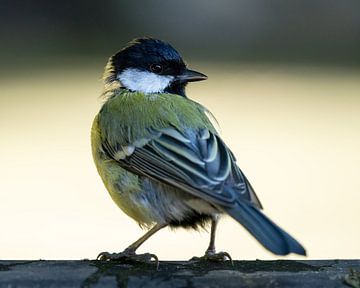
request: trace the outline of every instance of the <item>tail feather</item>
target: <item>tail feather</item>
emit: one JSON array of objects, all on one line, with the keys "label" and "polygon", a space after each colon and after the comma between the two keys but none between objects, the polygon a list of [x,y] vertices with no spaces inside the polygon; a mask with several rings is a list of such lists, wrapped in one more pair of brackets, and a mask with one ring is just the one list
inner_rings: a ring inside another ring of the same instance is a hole
[{"label": "tail feather", "polygon": [[227,207],[224,207],[225,211],[232,217],[243,225],[263,246],[275,254],[280,255],[286,255],[290,253],[294,253],[302,255],[306,255],[306,252],[300,243],[299,243],[287,233],[274,223],[258,209],[250,204],[238,201],[235,206],[231,208]]}]

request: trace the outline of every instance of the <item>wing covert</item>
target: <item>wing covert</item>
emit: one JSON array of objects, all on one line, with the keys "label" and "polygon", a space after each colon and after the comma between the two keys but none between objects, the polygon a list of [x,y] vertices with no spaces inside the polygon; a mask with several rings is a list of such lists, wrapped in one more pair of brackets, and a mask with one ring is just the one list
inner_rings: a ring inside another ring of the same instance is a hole
[{"label": "wing covert", "polygon": [[[232,206],[238,198],[251,202],[260,207],[256,196],[247,180],[235,163],[235,159],[231,152],[223,142],[218,135],[211,132],[207,129],[201,129],[197,131],[190,129],[181,132],[174,128],[166,128],[159,131],[152,131],[153,137],[145,140],[139,141],[132,146],[120,147],[113,147],[106,140],[103,146],[104,150],[123,167],[139,175],[144,175],[177,187],[196,196],[223,206]],[[255,198],[250,195],[254,194]]]}]

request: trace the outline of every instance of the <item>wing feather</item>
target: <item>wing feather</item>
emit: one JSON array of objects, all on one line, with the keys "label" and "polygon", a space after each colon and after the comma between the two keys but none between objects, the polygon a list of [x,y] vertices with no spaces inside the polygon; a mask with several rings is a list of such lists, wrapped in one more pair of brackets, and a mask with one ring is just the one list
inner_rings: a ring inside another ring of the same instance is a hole
[{"label": "wing feather", "polygon": [[[123,147],[115,144],[110,145],[109,142],[105,141],[103,147],[106,152],[121,165],[137,174],[150,177],[177,187],[196,196],[220,205],[229,207],[234,205],[235,201],[239,198],[252,203],[260,207],[258,200],[252,188],[243,174],[236,164],[235,159],[231,152],[219,137],[207,129],[202,129],[198,131],[190,130],[186,130],[182,132],[174,128],[168,128],[157,131],[152,131],[153,137],[137,142],[134,150],[130,149],[131,155],[128,147],[126,152]],[[114,157],[123,152],[124,158]]]}]

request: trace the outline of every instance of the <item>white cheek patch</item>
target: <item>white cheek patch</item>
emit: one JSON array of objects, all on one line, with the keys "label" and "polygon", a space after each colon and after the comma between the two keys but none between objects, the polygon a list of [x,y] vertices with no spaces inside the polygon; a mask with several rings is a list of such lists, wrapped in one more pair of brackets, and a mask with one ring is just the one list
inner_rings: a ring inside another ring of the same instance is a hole
[{"label": "white cheek patch", "polygon": [[174,77],[167,75],[158,75],[154,73],[147,71],[141,71],[137,69],[132,68],[128,68],[118,75],[117,77],[123,86],[130,90],[135,91],[146,93],[160,93],[164,91],[170,84]]}]

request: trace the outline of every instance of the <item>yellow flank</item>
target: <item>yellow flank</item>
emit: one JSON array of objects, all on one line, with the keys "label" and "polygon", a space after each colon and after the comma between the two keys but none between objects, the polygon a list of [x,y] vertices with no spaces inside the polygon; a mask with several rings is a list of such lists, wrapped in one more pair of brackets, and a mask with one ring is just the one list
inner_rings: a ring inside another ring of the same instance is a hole
[{"label": "yellow flank", "polygon": [[101,143],[101,132],[99,128],[98,120],[99,116],[97,115],[94,120],[91,132],[91,141],[93,158],[99,174],[103,181],[105,186],[113,200],[121,209],[125,213],[132,218],[142,226],[150,227],[153,223],[151,216],[151,211],[148,210],[146,206],[140,204],[142,203],[135,198],[142,192],[142,188],[139,182],[138,176],[124,169],[114,160],[109,158],[103,150]]}]

